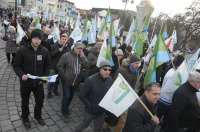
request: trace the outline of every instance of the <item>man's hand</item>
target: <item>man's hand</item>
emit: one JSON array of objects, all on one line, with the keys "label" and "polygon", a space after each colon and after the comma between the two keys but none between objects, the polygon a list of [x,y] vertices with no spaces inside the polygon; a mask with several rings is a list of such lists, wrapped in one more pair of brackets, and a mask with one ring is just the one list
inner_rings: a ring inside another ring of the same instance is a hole
[{"label": "man's hand", "polygon": [[59,48],[59,51],[62,52],[63,51],[63,47]]},{"label": "man's hand", "polygon": [[26,81],[28,79],[27,76],[28,75],[23,75],[22,78],[23,81]]},{"label": "man's hand", "polygon": [[151,119],[157,126],[160,122],[157,116],[156,115],[152,117]]},{"label": "man's hand", "polygon": [[84,53],[82,49],[80,53],[79,52],[80,58],[84,57]]}]

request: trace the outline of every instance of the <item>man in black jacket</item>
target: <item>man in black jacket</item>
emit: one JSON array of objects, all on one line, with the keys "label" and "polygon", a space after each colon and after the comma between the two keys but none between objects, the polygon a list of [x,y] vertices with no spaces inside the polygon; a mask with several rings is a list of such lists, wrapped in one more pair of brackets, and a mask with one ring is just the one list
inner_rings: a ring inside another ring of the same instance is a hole
[{"label": "man in black jacket", "polygon": [[175,92],[172,99],[172,104],[171,108],[169,112],[168,121],[168,126],[166,132],[199,132],[200,130],[200,107],[198,103],[198,98],[197,100],[196,92],[199,92],[200,86],[200,73],[196,71],[194,71],[189,74],[188,81],[181,85]]},{"label": "man in black jacket", "polygon": [[159,84],[155,83],[150,83],[145,86],[145,91],[143,95],[140,98],[149,110],[154,116],[152,118],[150,115],[147,111],[137,99],[130,108],[129,108],[125,125],[123,129],[123,132],[154,132],[155,127],[159,124],[159,120],[157,116],[154,114],[156,114],[156,110],[155,105],[157,102],[159,98],[160,94],[160,88]]},{"label": "man in black jacket", "polygon": [[105,116],[105,109],[103,108],[98,105],[103,98],[106,93],[113,83],[113,80],[110,75],[111,69],[111,65],[109,61],[105,60],[104,60],[100,62],[99,71],[99,72],[87,78],[83,87],[80,92],[80,98],[83,102],[85,106],[85,111],[83,119],[83,121],[80,125],[76,127],[75,132],[80,132],[88,127],[90,123],[94,120],[94,132],[99,132],[101,131]]},{"label": "man in black jacket", "polygon": [[36,105],[35,106],[34,113],[34,117],[41,125],[45,125],[45,123],[41,116],[41,112],[43,105],[44,95],[43,82],[39,80],[34,80],[27,77],[27,73],[36,76],[48,76],[49,74],[50,66],[50,62],[49,53],[47,49],[42,46],[41,47],[42,34],[41,30],[37,29],[34,29],[31,35],[31,43],[28,43],[23,46],[20,47],[16,55],[15,62],[14,60],[13,68],[20,80],[20,90],[22,101],[21,105],[22,111],[22,116],[21,114],[22,121],[24,125],[27,129],[32,127],[29,121],[28,116],[30,114],[29,109],[29,100],[31,92],[32,91],[35,98]]},{"label": "man in black jacket", "polygon": [[[54,45],[51,48],[50,52],[51,64],[50,75],[53,75],[58,74],[58,70],[56,68],[57,64],[59,60],[62,56],[64,53],[65,55],[65,53],[70,51],[66,44],[67,40],[68,39],[66,35],[64,35],[64,34],[60,36],[60,42],[58,42]],[[57,77],[56,82],[49,82],[47,86],[48,93],[47,98],[51,98],[52,96],[52,89],[54,86],[53,93],[57,96],[59,96],[59,93],[57,91],[59,83],[60,77]]]}]

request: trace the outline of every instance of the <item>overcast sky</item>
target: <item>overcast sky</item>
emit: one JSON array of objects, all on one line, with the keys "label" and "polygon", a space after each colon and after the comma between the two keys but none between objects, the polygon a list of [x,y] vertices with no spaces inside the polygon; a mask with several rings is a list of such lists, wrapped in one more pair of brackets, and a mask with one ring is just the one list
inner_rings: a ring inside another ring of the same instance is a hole
[{"label": "overcast sky", "polygon": [[[194,0],[151,0],[152,3],[155,9],[153,13],[153,16],[157,16],[160,12],[168,13],[171,16],[175,15],[173,14],[184,12],[184,9],[189,6],[192,2]],[[122,3],[122,0],[70,0],[68,1],[74,2],[77,8],[86,9],[90,9],[93,7],[108,8],[110,5],[110,8],[117,9],[124,9],[125,7],[125,3]],[[136,6],[139,4],[141,0],[134,0],[134,4],[132,4],[129,2],[127,5],[127,9],[133,10],[136,11]]]}]

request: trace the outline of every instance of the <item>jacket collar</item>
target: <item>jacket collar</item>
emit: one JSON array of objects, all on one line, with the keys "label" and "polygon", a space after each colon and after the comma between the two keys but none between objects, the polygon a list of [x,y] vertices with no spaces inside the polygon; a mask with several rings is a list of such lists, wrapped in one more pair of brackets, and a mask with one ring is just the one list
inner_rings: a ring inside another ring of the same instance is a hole
[{"label": "jacket collar", "polygon": [[187,84],[189,89],[194,93],[198,92],[200,91],[195,88],[187,81],[186,84]]},{"label": "jacket collar", "polygon": [[153,112],[154,105],[152,104],[150,104],[150,103],[147,99],[144,93],[141,97],[140,97],[143,102],[150,111]]}]

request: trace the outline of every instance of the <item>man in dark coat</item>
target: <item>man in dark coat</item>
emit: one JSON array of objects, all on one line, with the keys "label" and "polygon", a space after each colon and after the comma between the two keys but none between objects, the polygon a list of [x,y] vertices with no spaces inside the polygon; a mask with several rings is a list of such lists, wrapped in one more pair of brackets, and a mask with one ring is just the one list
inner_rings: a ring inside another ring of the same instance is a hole
[{"label": "man in dark coat", "polygon": [[135,86],[137,79],[138,70],[140,62],[140,58],[136,55],[134,53],[131,57],[130,55],[130,59],[124,59],[122,63],[122,65],[116,72],[114,79],[116,79],[118,75],[119,72],[125,79],[134,90],[135,88]]},{"label": "man in dark coat", "polygon": [[140,98],[142,101],[153,115],[153,117],[150,116],[150,115],[144,107],[139,101],[140,100],[136,100],[133,104],[128,110],[127,118],[126,121],[125,125],[123,129],[123,132],[154,132],[155,127],[160,123],[158,118],[156,115],[156,107],[154,106],[157,102],[159,98],[160,94],[160,86],[156,83],[150,83],[145,86],[145,91],[144,93]]},{"label": "man in dark coat", "polygon": [[105,109],[101,107],[98,105],[105,95],[108,90],[111,86],[113,82],[113,80],[110,76],[111,69],[111,65],[109,61],[107,60],[102,60],[100,63],[99,68],[99,72],[87,78],[83,87],[80,92],[80,98],[83,102],[85,106],[85,113],[83,118],[83,122],[78,126],[76,127],[74,132],[80,132],[88,127],[93,120],[94,120],[94,132],[101,132],[101,131],[105,116]]},{"label": "man in dark coat", "polygon": [[45,123],[41,116],[42,112],[43,103],[44,97],[44,93],[43,82],[40,80],[34,80],[27,77],[27,73],[36,76],[48,76],[49,74],[50,66],[50,62],[49,53],[45,47],[41,46],[42,34],[41,30],[37,29],[34,29],[31,35],[31,43],[26,44],[23,46],[21,46],[17,52],[16,57],[14,61],[13,68],[20,80],[20,90],[22,101],[21,105],[22,111],[22,116],[21,114],[22,121],[24,125],[27,129],[32,127],[31,126],[31,125],[28,117],[30,113],[29,110],[29,98],[32,91],[35,98],[36,106],[35,104],[34,114],[34,118],[38,121],[40,125],[45,125]]},{"label": "man in dark coat", "polygon": [[196,94],[196,92],[199,92],[200,86],[200,73],[196,71],[194,71],[189,74],[188,81],[181,85],[175,92],[172,99],[172,104],[171,108],[169,112],[168,119],[168,126],[166,132],[199,132],[200,130],[200,108]]},{"label": "man in dark coat", "polygon": [[[50,75],[53,75],[58,74],[58,70],[56,68],[58,62],[62,55],[65,54],[65,53],[70,51],[66,44],[67,40],[67,36],[65,35],[61,35],[60,38],[60,42],[58,42],[54,45],[51,47],[50,54],[51,64]],[[59,93],[57,91],[60,79],[59,75],[56,79],[56,82],[49,82],[47,86],[48,93],[47,98],[51,98],[52,96],[52,91],[53,89],[53,93],[57,96],[59,96]]]},{"label": "man in dark coat", "polygon": [[87,58],[89,62],[89,68],[90,69],[86,70],[86,77],[90,77],[89,76],[94,74],[98,72],[99,70],[97,66],[96,66],[98,58],[102,43],[99,42],[95,44],[93,49],[91,50],[90,51],[87,57]]}]

